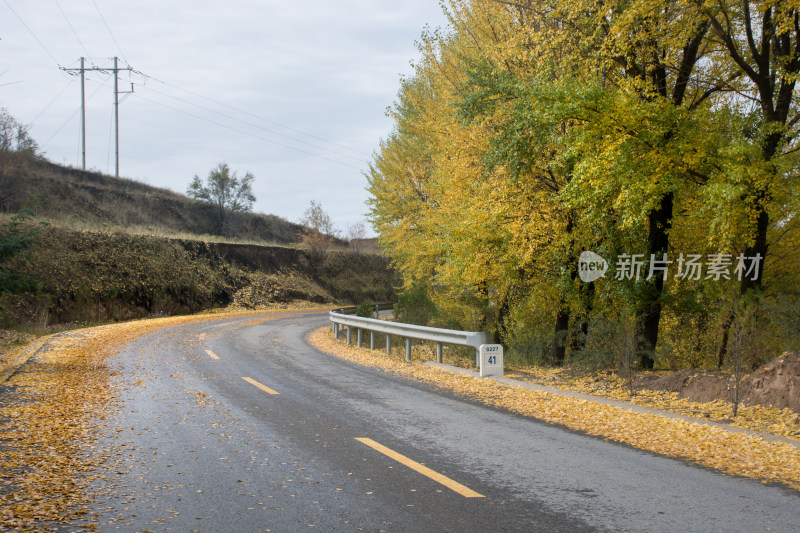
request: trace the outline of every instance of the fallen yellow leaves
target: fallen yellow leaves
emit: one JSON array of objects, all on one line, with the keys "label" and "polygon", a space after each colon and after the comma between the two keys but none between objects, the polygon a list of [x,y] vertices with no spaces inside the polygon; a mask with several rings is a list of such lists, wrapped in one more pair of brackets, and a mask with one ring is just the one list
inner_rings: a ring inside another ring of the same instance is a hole
[{"label": "fallen yellow leaves", "polygon": [[98,354],[104,350],[109,339],[72,333],[50,336],[39,348],[33,362],[4,384],[14,388],[9,401],[0,406],[3,454],[0,458],[0,471],[5,472],[0,499],[3,504],[0,510],[0,525],[17,529],[31,529],[37,522],[61,521],[86,515],[87,500],[84,490],[87,480],[86,473],[93,471],[104,456],[92,447],[97,422],[104,416],[95,410],[110,400],[107,371],[98,361]]},{"label": "fallen yellow leaves", "polygon": [[731,404],[720,400],[709,402],[693,402],[679,396],[676,392],[646,390],[639,390],[632,396],[625,380],[619,376],[610,372],[604,372],[589,376],[576,376],[563,369],[525,367],[527,368],[511,369],[505,375],[524,381],[548,385],[563,389],[629,402],[640,406],[664,410],[691,417],[716,421],[755,431],[792,438],[800,437],[800,415],[787,408],[783,409],[758,405],[740,405],[736,419],[731,420]]},{"label": "fallen yellow leaves", "polygon": [[399,358],[386,355],[381,352],[353,346],[334,338],[328,326],[317,330],[309,335],[309,341],[319,349],[348,360],[446,388],[463,395],[497,407],[663,455],[685,459],[724,472],[766,481],[783,483],[800,491],[800,449],[784,443],[768,442],[757,436],[731,432],[719,427],[694,423],[650,413],[635,412],[618,407],[499,383],[493,380],[481,379],[416,362],[409,363]]},{"label": "fallen yellow leaves", "polygon": [[[162,328],[196,322],[252,315],[251,324],[281,316],[280,310],[269,313],[223,313],[153,319],[97,327],[60,333],[41,338],[14,355],[14,361],[33,355],[31,359],[6,381],[0,380],[1,386],[10,388],[0,404],[0,530],[42,530],[44,524],[82,519],[90,521],[84,527],[92,528],[89,504],[92,498],[87,486],[96,478],[107,479],[100,472],[112,453],[99,444],[104,419],[113,413],[116,393],[110,380],[111,371],[106,365],[107,357],[132,340]],[[199,394],[187,391],[201,404],[208,401]]]}]

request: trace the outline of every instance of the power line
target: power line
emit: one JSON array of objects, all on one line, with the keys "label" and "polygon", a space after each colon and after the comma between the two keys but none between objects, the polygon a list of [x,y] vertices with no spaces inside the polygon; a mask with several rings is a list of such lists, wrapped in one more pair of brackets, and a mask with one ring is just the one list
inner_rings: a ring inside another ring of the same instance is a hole
[{"label": "power line", "polygon": [[[79,106],[64,122],[45,142],[42,146],[42,148],[46,147],[49,142],[65,127],[81,109]],[[87,101],[91,101],[100,89],[106,86],[105,83],[101,83],[89,97]]]},{"label": "power line", "polygon": [[37,114],[31,122],[33,125],[38,119],[66,90],[75,81],[74,78],[70,78],[67,83],[49,103]]},{"label": "power line", "polygon": [[[82,112],[83,138],[84,157],[83,158],[83,169],[85,170],[86,166],[85,157],[85,115],[84,84],[85,72],[90,71],[95,71],[103,73],[108,72],[113,72],[114,76],[114,112],[116,131],[115,135],[116,141],[116,176],[119,177],[119,102],[118,75],[120,70],[125,70],[129,71],[134,70],[129,66],[122,68],[118,66],[118,56],[113,58],[114,64],[113,68],[106,68],[94,66],[89,67],[85,67],[84,58],[80,58],[80,68],[67,68],[61,67],[61,70],[68,73],[79,72],[81,77],[81,106]],[[131,84],[131,91],[122,91],[129,94],[133,92],[133,84]]]},{"label": "power line", "polygon": [[192,91],[182,88],[149,75],[142,73],[144,72],[134,70],[133,72],[144,77],[186,93],[197,97],[215,104],[271,124],[294,132],[304,136],[344,149],[362,156],[371,157],[371,155],[352,148],[317,136],[278,122],[235,107],[207,97]]},{"label": "power line", "polygon": [[129,63],[119,44],[109,26],[105,18],[99,8],[95,0],[92,0],[95,7],[109,34],[114,42],[117,48],[125,63],[129,64]]},{"label": "power line", "polygon": [[58,0],[54,0],[54,1],[65,20],[75,36],[80,45],[83,49],[87,57],[90,55],[88,51],[83,43],[74,27],[73,27],[66,14],[60,5]]},{"label": "power line", "polygon": [[57,66],[60,66],[59,63],[55,57],[42,42],[25,22],[9,3],[8,0],[4,0],[4,2],[7,6],[22,24],[37,42],[41,47],[50,57]]},{"label": "power line", "polygon": [[289,135],[280,132],[260,125],[237,118],[198,104],[181,100],[177,97],[167,94],[150,87],[143,85],[146,89],[166,97],[183,102],[209,112],[239,123],[291,140],[343,157],[349,158],[363,163],[363,157],[347,154]]},{"label": "power line", "polygon": [[218,122],[209,119],[156,101],[142,96],[138,93],[140,99],[186,115],[209,123],[227,129],[288,149],[302,153],[340,165],[355,169],[361,171],[362,169],[353,165],[317,154],[295,147],[281,143],[272,139],[264,137]]}]

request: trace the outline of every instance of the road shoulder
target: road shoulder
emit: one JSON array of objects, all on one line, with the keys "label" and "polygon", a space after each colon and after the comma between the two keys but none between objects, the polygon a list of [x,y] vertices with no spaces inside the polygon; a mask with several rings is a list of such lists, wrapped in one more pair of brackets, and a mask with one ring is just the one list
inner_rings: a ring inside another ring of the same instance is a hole
[{"label": "road shoulder", "polygon": [[515,380],[476,379],[472,372],[418,362],[409,363],[397,357],[388,356],[381,352],[349,345],[343,340],[334,338],[328,326],[309,333],[308,340],[311,345],[324,352],[356,363],[432,384],[488,405],[658,454],[690,461],[722,472],[785,485],[800,491],[800,448],[794,443],[766,439],[761,435],[739,428],[734,431],[723,424],[684,419],[615,400],[559,390],[546,390],[541,387],[528,387]]}]

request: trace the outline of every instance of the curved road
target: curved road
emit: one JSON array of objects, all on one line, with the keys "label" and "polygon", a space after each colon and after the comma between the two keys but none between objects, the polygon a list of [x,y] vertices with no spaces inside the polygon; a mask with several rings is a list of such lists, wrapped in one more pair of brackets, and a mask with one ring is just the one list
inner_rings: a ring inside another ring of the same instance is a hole
[{"label": "curved road", "polygon": [[694,531],[797,531],[800,520],[800,494],[788,489],[730,476],[591,437],[460,399],[427,385],[411,382],[323,354],[304,342],[306,333],[328,323],[327,313],[297,312],[270,319],[236,318],[167,328],[131,343],[110,359],[122,392],[109,439],[117,458],[107,483],[97,479],[93,487],[105,495],[99,506],[101,531],[397,531]]}]

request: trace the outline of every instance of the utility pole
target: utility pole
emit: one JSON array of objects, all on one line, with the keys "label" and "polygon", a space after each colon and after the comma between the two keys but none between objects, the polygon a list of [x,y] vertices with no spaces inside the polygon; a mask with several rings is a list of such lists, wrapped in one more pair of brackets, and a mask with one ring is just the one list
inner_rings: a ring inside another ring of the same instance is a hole
[{"label": "utility pole", "polygon": [[114,60],[114,101],[115,123],[115,173],[116,177],[119,177],[119,111],[118,88],[118,59],[115,55]]},{"label": "utility pole", "polygon": [[85,74],[84,65],[85,57],[80,57],[81,65],[80,69],[81,83],[81,125],[82,147],[82,169],[86,171],[86,127],[85,104]]},{"label": "utility pole", "polygon": [[[67,73],[80,72],[81,80],[81,103],[82,117],[81,121],[82,131],[82,158],[83,170],[86,170],[86,139],[85,116],[85,89],[84,87],[86,71],[113,72],[114,76],[114,104],[115,126],[115,158],[116,162],[115,166],[116,176],[119,177],[119,102],[118,75],[119,71],[124,70],[130,71],[133,70],[130,66],[119,68],[118,63],[118,57],[114,56],[114,68],[104,68],[93,66],[89,68],[85,68],[85,58],[80,57],[80,68],[76,69],[60,68]],[[124,94],[129,94],[133,92],[133,84],[131,84],[131,90],[121,92]]]}]

